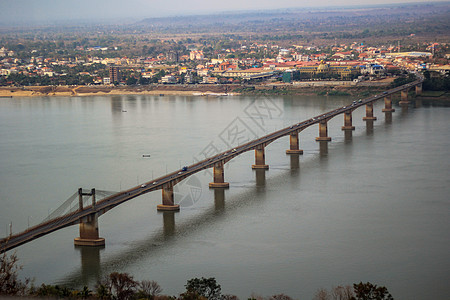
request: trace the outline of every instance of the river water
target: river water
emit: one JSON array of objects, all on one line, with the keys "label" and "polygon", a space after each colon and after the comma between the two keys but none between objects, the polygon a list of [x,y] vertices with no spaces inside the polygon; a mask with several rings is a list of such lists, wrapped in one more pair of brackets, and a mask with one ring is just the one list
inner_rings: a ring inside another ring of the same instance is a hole
[{"label": "river water", "polygon": [[[300,132],[300,147],[305,151],[302,156],[287,156],[284,151],[289,147],[288,136],[266,146],[266,162],[271,168],[267,171],[253,171],[254,153],[248,152],[230,161],[225,168],[225,178],[231,185],[226,191],[208,189],[208,183],[213,180],[210,171],[198,173],[176,186],[175,199],[182,207],[176,214],[156,212],[156,205],[161,202],[161,191],[154,192],[120,205],[99,218],[100,235],[106,239],[106,248],[74,248],[73,239],[78,236],[78,226],[71,226],[19,247],[16,252],[23,267],[20,276],[34,278],[36,284],[66,284],[74,287],[88,285],[93,288],[97,279],[114,271],[130,273],[136,279],[156,280],[162,287],[164,294],[177,295],[183,291],[187,280],[196,277],[215,277],[224,293],[237,295],[242,299],[257,295],[266,296],[283,293],[297,299],[312,299],[318,289],[367,281],[386,286],[396,299],[448,299],[450,276],[450,158],[450,108],[428,107],[398,109],[390,118],[381,113],[382,103],[376,103],[374,112],[379,119],[372,124],[362,121],[364,106],[353,112],[354,133],[346,136],[340,128],[343,124],[342,114],[328,122],[328,131],[333,140],[329,143],[319,143],[314,140],[318,133],[317,125]],[[335,97],[243,97],[128,96],[56,97],[0,99],[0,234],[5,236],[39,223],[79,188],[119,191],[131,187],[252,139],[349,103],[354,99]]]}]

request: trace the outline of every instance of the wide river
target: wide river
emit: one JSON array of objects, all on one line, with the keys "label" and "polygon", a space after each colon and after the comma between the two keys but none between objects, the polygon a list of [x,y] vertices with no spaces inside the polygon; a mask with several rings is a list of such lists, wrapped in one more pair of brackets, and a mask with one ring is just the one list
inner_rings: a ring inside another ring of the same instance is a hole
[{"label": "wide river", "polygon": [[[256,172],[250,168],[254,161],[254,151],[248,152],[227,163],[224,174],[231,187],[224,191],[208,189],[212,176],[208,169],[176,185],[175,200],[182,210],[175,214],[157,212],[156,206],[161,203],[161,191],[153,192],[120,205],[99,218],[100,236],[106,238],[106,248],[76,248],[72,240],[79,235],[78,226],[71,226],[19,247],[15,250],[23,267],[21,277],[34,278],[36,284],[66,284],[73,287],[88,285],[93,289],[98,279],[114,271],[130,273],[137,280],[157,280],[166,295],[177,295],[183,291],[187,280],[196,277],[215,277],[224,292],[246,299],[252,295],[268,296],[283,293],[297,299],[312,299],[318,289],[367,281],[387,287],[395,299],[448,299],[450,290],[450,108],[438,107],[399,109],[389,117],[380,112],[384,103],[375,104],[375,114],[379,119],[372,124],[362,121],[364,106],[353,112],[353,122],[357,128],[350,137],[342,131],[343,115],[328,121],[329,144],[315,142],[319,127],[315,125],[300,133],[300,147],[305,151],[301,157],[285,155],[290,139],[284,137],[267,146],[265,156],[269,170]],[[0,98],[0,236],[21,231],[42,221],[79,188],[118,191],[126,189],[247,141],[349,103],[355,99],[305,96],[291,97],[243,97],[126,96],[79,97]]]}]

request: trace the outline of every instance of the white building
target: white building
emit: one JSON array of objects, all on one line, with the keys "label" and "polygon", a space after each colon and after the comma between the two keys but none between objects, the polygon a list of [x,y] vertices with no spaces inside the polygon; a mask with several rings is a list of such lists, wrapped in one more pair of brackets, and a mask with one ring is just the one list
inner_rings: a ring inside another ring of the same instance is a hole
[{"label": "white building", "polygon": [[174,76],[170,75],[167,75],[161,78],[161,83],[168,84],[172,83],[176,83],[177,81],[177,80]]}]

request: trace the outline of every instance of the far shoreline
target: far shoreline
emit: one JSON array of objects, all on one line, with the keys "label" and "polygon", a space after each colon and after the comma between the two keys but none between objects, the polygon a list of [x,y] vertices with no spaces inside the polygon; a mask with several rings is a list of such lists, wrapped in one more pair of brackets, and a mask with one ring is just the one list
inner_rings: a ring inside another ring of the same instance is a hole
[{"label": "far shoreline", "polygon": [[368,91],[377,91],[386,89],[389,85],[376,83],[372,85],[356,85],[349,82],[328,82],[303,82],[300,84],[281,83],[252,85],[228,84],[220,84],[168,85],[160,84],[136,86],[19,86],[4,86],[0,87],[0,97],[6,98],[19,97],[68,96],[66,97],[117,95],[167,95],[190,96],[205,96],[248,95],[316,95],[319,93],[333,91],[339,95],[353,95]]},{"label": "far shoreline", "polygon": [[[161,84],[137,86],[25,86],[21,87],[11,86],[0,86],[0,98],[33,97],[78,97],[101,96],[140,95],[165,96],[198,96],[213,97],[243,95],[258,96],[295,96],[295,95],[356,97],[360,98],[381,92],[390,88],[389,84],[378,82],[364,82],[361,84],[351,84],[348,82],[322,82],[280,83],[265,85],[216,84],[172,85],[165,85]],[[442,92],[439,96],[431,94],[434,92],[425,92],[419,98],[425,100],[425,102],[441,102],[445,103],[450,101],[450,93]],[[394,102],[398,99],[393,99]]]}]

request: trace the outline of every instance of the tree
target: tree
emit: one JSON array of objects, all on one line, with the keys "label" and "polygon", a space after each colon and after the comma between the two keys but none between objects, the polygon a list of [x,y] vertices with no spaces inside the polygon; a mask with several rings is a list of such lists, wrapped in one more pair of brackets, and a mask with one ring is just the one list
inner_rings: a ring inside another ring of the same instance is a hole
[{"label": "tree", "polygon": [[99,299],[104,299],[102,300],[111,299],[112,297],[112,296],[109,288],[103,283],[98,283],[96,287],[96,297]]},{"label": "tree", "polygon": [[215,299],[220,299],[221,293],[221,286],[216,282],[215,278],[211,277],[212,278],[206,278],[202,277],[201,279],[195,278],[188,280],[186,286],[185,284],[186,289],[189,294],[193,293],[206,298],[210,300]]},{"label": "tree", "polygon": [[133,277],[126,273],[113,272],[102,281],[97,287],[97,296],[102,299],[110,299],[113,297],[123,300],[130,299],[132,298],[136,291],[135,289],[138,283],[134,281]]},{"label": "tree", "polygon": [[8,257],[4,252],[0,258],[0,295],[24,295],[27,289],[27,287],[30,279],[26,279],[23,283],[18,277],[18,272],[23,267],[18,265],[18,259],[15,253],[14,253]]},{"label": "tree", "polygon": [[290,296],[283,294],[277,294],[272,296],[271,295],[270,300],[293,300]]},{"label": "tree", "polygon": [[84,285],[83,290],[79,291],[77,295],[83,299],[85,299],[89,298],[92,294],[91,290],[86,286],[85,287]]},{"label": "tree", "polygon": [[159,284],[155,281],[143,280],[138,285],[140,289],[138,293],[139,294],[139,298],[145,298],[154,299],[156,295],[157,297],[162,291],[162,289]]},{"label": "tree", "polygon": [[351,300],[354,296],[352,289],[353,288],[349,285],[345,285],[347,286],[341,286],[333,287],[331,291],[331,295],[333,300]]},{"label": "tree", "polygon": [[327,290],[323,288],[320,288],[316,293],[313,299],[314,300],[330,300],[331,298]]},{"label": "tree", "polygon": [[126,83],[128,85],[134,85],[136,84],[138,80],[133,76],[131,76],[127,78]]},{"label": "tree", "polygon": [[360,300],[393,300],[393,298],[389,292],[388,291],[386,287],[382,286],[378,287],[374,285],[369,282],[365,283],[361,282],[357,284],[353,284],[355,296],[353,299]]}]

